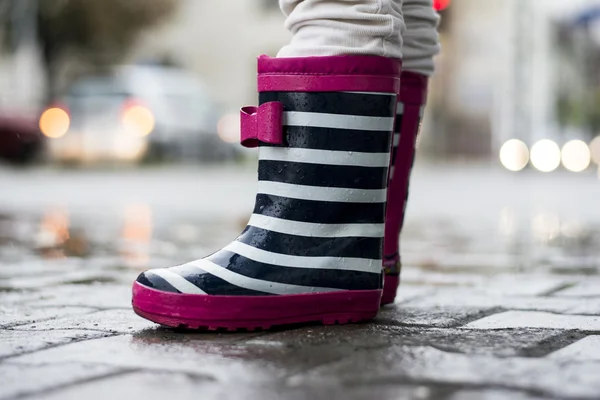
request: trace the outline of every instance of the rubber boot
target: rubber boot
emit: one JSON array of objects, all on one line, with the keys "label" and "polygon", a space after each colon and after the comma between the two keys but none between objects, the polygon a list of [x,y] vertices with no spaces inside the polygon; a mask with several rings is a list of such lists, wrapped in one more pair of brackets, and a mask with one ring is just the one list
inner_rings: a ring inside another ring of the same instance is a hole
[{"label": "rubber boot", "polygon": [[259,106],[241,108],[242,145],[259,148],[258,189],[254,211],[246,228],[236,240],[210,256],[175,267],[145,271],[139,276],[133,286],[133,308],[138,315],[165,326],[208,329],[267,329],[274,326],[301,323],[339,324],[369,320],[377,316],[382,294],[382,257],[389,163],[401,64],[396,60],[373,56],[344,56],[297,58],[271,58],[263,56],[258,59]]},{"label": "rubber boot", "polygon": [[428,76],[405,71],[401,75],[401,85],[398,100],[397,115],[394,132],[387,209],[385,227],[384,256],[384,287],[381,304],[385,305],[394,302],[400,281],[401,261],[399,246],[399,239],[403,224],[408,197],[410,176],[414,162],[416,142],[419,132],[427,95]]}]

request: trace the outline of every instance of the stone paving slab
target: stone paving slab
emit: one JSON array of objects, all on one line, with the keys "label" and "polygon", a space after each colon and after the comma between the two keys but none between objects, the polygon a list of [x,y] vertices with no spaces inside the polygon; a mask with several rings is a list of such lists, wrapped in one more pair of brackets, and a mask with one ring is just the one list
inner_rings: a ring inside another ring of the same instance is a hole
[{"label": "stone paving slab", "polygon": [[600,298],[562,298],[543,296],[511,296],[485,295],[458,288],[439,288],[433,293],[408,299],[404,304],[407,306],[428,309],[451,305],[458,308],[497,308],[511,310],[541,311],[554,313],[584,315],[600,315]]},{"label": "stone paving slab", "polygon": [[288,399],[293,400],[361,400],[374,399],[385,400],[414,399],[418,400],[437,399],[446,393],[452,393],[452,389],[443,387],[432,389],[424,386],[412,385],[383,385],[376,387],[361,387],[326,385],[314,386],[310,385],[288,386],[279,384],[265,385],[239,384],[233,389],[210,380],[185,374],[153,372],[142,371],[91,382],[65,389],[56,391],[47,395],[33,396],[32,399],[57,400],[77,400],[96,397],[98,393],[110,393],[113,398],[124,399],[164,400],[166,398],[193,399],[193,398],[206,399],[245,400],[251,399],[272,400]]},{"label": "stone paving slab", "polygon": [[454,273],[425,271],[414,268],[406,268],[402,278],[405,283],[414,285],[421,284],[443,286],[463,286],[468,287],[471,292],[475,294],[505,295],[508,296],[536,296],[550,293],[578,282],[578,278],[572,277],[570,278],[558,276],[525,274],[521,275],[519,280],[515,279],[513,274],[492,274],[489,276],[478,273],[464,273],[458,274]]},{"label": "stone paving slab", "polygon": [[10,296],[11,303],[25,303],[29,306],[34,307],[62,307],[67,306],[90,307],[101,309],[114,309],[118,308],[131,310],[131,285],[109,284],[92,284],[90,285],[65,285],[55,286],[31,292],[26,292],[19,296],[14,294]]},{"label": "stone paving slab", "polygon": [[63,274],[68,271],[73,271],[81,267],[85,263],[80,259],[47,260],[41,260],[37,257],[32,257],[32,259],[26,259],[19,262],[7,263],[0,262],[0,282],[6,279],[18,277],[18,278],[33,277],[48,275]]},{"label": "stone paving slab", "polygon": [[593,277],[587,277],[583,280],[579,280],[575,285],[555,293],[554,296],[563,297],[585,298],[586,297],[600,298],[600,279]]},{"label": "stone paving slab", "polygon": [[114,282],[118,281],[122,278],[122,274],[114,271],[90,270],[79,271],[75,270],[59,274],[41,276],[3,279],[0,279],[0,290],[27,289],[44,288],[49,286],[53,286],[61,284],[76,284],[96,282]]},{"label": "stone paving slab", "polygon": [[[234,381],[246,385],[279,385],[295,387],[318,387],[324,385],[344,387],[351,382],[367,386],[380,385],[406,385],[415,382],[439,382],[434,385],[451,385],[453,392],[464,386],[477,387],[492,379],[491,385],[507,389],[540,392],[557,390],[554,385],[543,390],[536,382],[536,368],[544,368],[545,373],[559,373],[559,367],[550,368],[545,360],[519,357],[562,333],[555,331],[520,331],[507,334],[499,332],[478,333],[443,329],[423,329],[368,324],[337,327],[309,327],[296,330],[251,334],[182,334],[163,329],[143,331],[137,334],[84,341],[12,358],[11,362],[25,367],[67,362],[91,364],[108,363],[117,367],[199,375],[208,381],[215,380],[223,384]],[[517,368],[531,379],[512,385],[513,374],[506,374],[502,381],[491,372],[495,368],[511,370]],[[577,395],[585,396],[597,388],[585,380]],[[479,364],[491,364],[484,371],[479,371]],[[344,366],[343,373],[337,370],[340,365]],[[390,363],[396,366],[388,371]],[[478,371],[475,377],[471,376],[474,370]],[[571,395],[563,390],[561,395]],[[461,372],[452,371],[457,367]]]},{"label": "stone paving slab", "polygon": [[433,294],[436,289],[430,286],[418,285],[412,285],[402,281],[402,289],[397,292],[397,296],[395,300],[396,304],[400,304],[416,298],[418,298]]},{"label": "stone paving slab", "polygon": [[276,346],[284,348],[303,348],[315,351],[331,346],[344,346],[354,349],[379,349],[398,345],[415,346],[429,346],[452,353],[483,354],[501,357],[518,356],[542,356],[564,347],[580,339],[583,335],[573,334],[559,330],[542,330],[520,329],[508,332],[498,331],[475,332],[458,329],[406,327],[394,325],[383,325],[377,324],[343,326],[337,327],[313,327],[290,331],[270,333],[244,342],[247,346]]},{"label": "stone paving slab", "polygon": [[[131,373],[85,383],[74,387],[54,391],[48,394],[32,396],[31,399],[58,400],[77,400],[96,397],[98,393],[111,393],[112,398],[121,399],[163,400],[167,398],[214,398],[232,400],[246,400],[250,399],[273,400],[287,399],[292,400],[369,400],[373,399],[384,400],[412,399],[419,400],[437,399],[460,400],[498,400],[502,399],[521,400],[542,400],[542,397],[529,395],[523,392],[507,390],[464,390],[448,385],[439,385],[435,387],[407,384],[383,384],[375,386],[358,387],[350,385],[343,386],[329,385],[306,385],[294,386],[274,385],[270,386],[260,385],[237,385],[234,391],[212,381],[184,374],[148,372]],[[170,386],[163,383],[169,382]]]},{"label": "stone paving slab", "polygon": [[600,381],[597,376],[600,371],[600,363],[576,363],[566,369],[559,363],[551,363],[547,359],[514,357],[506,358],[450,353],[429,347],[393,346],[377,350],[363,351],[336,363],[325,365],[302,374],[289,377],[287,382],[322,381],[335,381],[341,384],[368,385],[414,382],[432,382],[457,385],[475,388],[479,386],[512,390],[524,390],[533,395],[590,398],[597,399],[600,392]]},{"label": "stone paving slab", "polygon": [[432,252],[431,238],[426,236],[419,240],[403,239],[404,247],[407,251],[401,256],[406,265],[425,266],[429,269],[434,269],[442,271],[480,272],[504,272],[516,269],[515,255],[498,252],[497,246],[493,243],[486,243],[492,247],[488,251],[484,251],[479,247],[476,248],[477,251],[456,251],[452,252],[442,248],[437,248]]},{"label": "stone paving slab", "polygon": [[543,312],[517,311],[508,311],[488,316],[468,324],[463,328],[474,329],[499,329],[526,328],[535,328],[558,329],[600,332],[600,317],[592,316],[568,315],[561,315]]},{"label": "stone paving slab", "polygon": [[480,293],[484,293],[489,295],[514,296],[542,296],[556,291],[575,282],[574,278],[569,279],[561,276],[538,275],[524,274],[520,275],[519,279],[515,279],[515,275],[504,274],[491,277],[479,287],[474,288],[473,292]]},{"label": "stone paving slab", "polygon": [[24,330],[36,330],[41,331],[60,330],[69,327],[73,329],[77,329],[101,331],[112,333],[131,333],[146,329],[154,328],[158,325],[143,319],[134,314],[132,310],[104,310],[73,317],[71,316],[42,321],[30,324],[14,326],[13,329]]},{"label": "stone paving slab", "polygon": [[0,359],[7,357],[35,351],[63,344],[67,344],[72,342],[92,339],[104,336],[107,336],[105,332],[86,330],[70,330],[42,331],[36,331],[0,330]]},{"label": "stone paving slab", "polygon": [[[92,399],[97,397],[99,393],[110,393],[110,397],[116,399],[144,399],[148,400],[157,399],[169,399],[178,398],[185,399],[202,398],[211,392],[215,391],[210,384],[211,380],[206,377],[176,373],[158,372],[133,372],[101,380],[97,380],[45,394],[34,396],[33,399],[58,400],[71,400]],[[244,395],[249,394],[245,391]]]},{"label": "stone paving slab", "polygon": [[476,355],[486,355],[499,357],[534,356],[540,356],[565,345],[573,340],[570,336],[559,330],[539,330],[517,329],[510,332],[503,332],[491,331],[486,334],[482,334],[478,332],[466,332],[460,329],[430,329],[425,332],[415,332],[408,336],[407,344],[418,346],[427,345],[446,352]]},{"label": "stone paving slab", "polygon": [[411,326],[442,327],[453,327],[462,325],[469,321],[476,320],[499,311],[494,308],[474,308],[447,306],[427,310],[409,305],[402,306],[388,306],[382,308],[375,321],[382,324],[402,325]]},{"label": "stone paving slab", "polygon": [[482,389],[478,390],[460,390],[450,396],[447,400],[504,400],[508,399],[513,400],[538,400],[551,399],[552,397],[533,395],[522,391],[500,390],[487,390]]},{"label": "stone paving slab", "polygon": [[36,393],[45,393],[52,389],[56,389],[78,383],[86,380],[97,379],[110,376],[126,370],[112,366],[104,365],[96,365],[66,362],[47,365],[32,366],[25,368],[21,366],[5,362],[0,365],[0,399],[10,399]]},{"label": "stone paving slab", "polygon": [[31,307],[27,306],[23,307],[8,306],[4,306],[0,304],[0,328],[4,328],[16,325],[32,323],[36,321],[43,321],[49,319],[65,316],[79,315],[89,313],[95,311],[94,309],[86,307]]},{"label": "stone paving slab", "polygon": [[580,361],[596,361],[600,362],[600,336],[596,335],[592,336],[588,336],[566,347],[560,349],[550,354],[549,357],[554,359],[579,362]]},{"label": "stone paving slab", "polygon": [[67,345],[17,357],[11,359],[12,363],[23,365],[47,365],[66,361],[86,364],[107,363],[116,367],[188,373],[232,384],[244,383],[253,384],[263,382],[271,382],[276,379],[281,379],[292,371],[302,370],[302,366],[320,362],[320,360],[331,361],[331,357],[326,354],[312,354],[299,351],[294,354],[274,346],[260,347],[248,347],[234,343],[221,343],[220,336],[213,336],[211,340],[186,341],[166,340],[158,331],[156,336],[147,333],[139,336],[126,335],[92,340]]}]

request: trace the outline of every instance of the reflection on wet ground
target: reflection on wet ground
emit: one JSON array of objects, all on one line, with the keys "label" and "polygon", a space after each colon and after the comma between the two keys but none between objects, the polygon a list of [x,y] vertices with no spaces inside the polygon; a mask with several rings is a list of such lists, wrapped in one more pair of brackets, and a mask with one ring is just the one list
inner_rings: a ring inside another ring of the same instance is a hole
[{"label": "reflection on wet ground", "polygon": [[542,212],[516,217],[510,208],[504,208],[497,216],[497,227],[490,225],[485,230],[481,227],[470,229],[458,221],[429,219],[413,221],[407,225],[402,243],[405,264],[416,267],[449,272],[471,271],[480,273],[493,272],[537,272],[587,274],[597,273],[599,264],[598,250],[600,243],[600,227],[591,223],[573,219],[561,219],[557,213]]},{"label": "reflection on wet ground", "polygon": [[[79,204],[67,195],[62,203],[59,197],[39,196],[39,187],[19,179],[17,192],[29,193],[40,200],[21,210],[9,193],[5,208],[0,195],[0,276],[0,288],[15,289],[11,279],[27,274],[54,275],[59,272],[73,273],[72,282],[127,280],[143,269],[180,263],[208,254],[231,240],[244,226],[249,210],[246,202],[242,208],[236,199],[228,198],[231,207],[207,209],[202,200],[208,192],[219,198],[219,189],[227,185],[240,186],[239,196],[252,197],[252,185],[242,186],[239,181],[253,178],[249,171],[237,174],[210,170],[208,178],[198,179],[198,193],[185,200],[177,199],[171,209],[168,198],[164,203],[155,201],[162,191],[163,172],[150,171],[141,177],[108,172],[106,177],[93,172],[80,171],[75,173],[55,174],[46,182],[46,190],[52,186],[52,177],[57,181],[58,190],[79,191],[83,181],[87,184],[96,178],[99,186],[94,189],[100,195],[87,204]],[[531,202],[531,207],[521,207],[519,196],[524,196],[531,181],[547,177],[496,177],[497,194],[489,210],[485,209],[486,194],[478,193],[475,186],[465,193],[463,187],[469,187],[469,177],[451,170],[427,170],[415,180],[402,246],[405,268],[404,281],[419,284],[425,272],[431,285],[431,274],[440,274],[436,284],[444,284],[444,274],[488,275],[512,273],[597,274],[599,269],[600,217],[595,220],[596,210],[586,210],[579,217],[562,204],[556,209],[525,198],[523,203]],[[123,188],[147,180],[152,195],[142,194],[133,200],[127,191],[115,192],[102,190],[103,181],[119,181]],[[436,194],[435,184],[454,179],[460,194],[449,192],[449,198],[438,204],[430,202]],[[176,185],[179,178],[181,188],[187,188],[194,174],[184,170],[164,175]],[[593,178],[579,180],[580,196],[586,196],[586,191],[599,185]],[[104,210],[102,198],[121,199]],[[556,187],[560,187],[561,180],[570,180],[571,176],[556,176]],[[540,188],[541,192],[554,185],[546,183]],[[522,188],[509,196],[505,192],[516,188]],[[477,180],[486,175],[470,172]],[[88,278],[80,271],[95,271]],[[501,205],[503,196],[507,205]],[[596,207],[593,201],[586,204]],[[575,202],[572,207],[581,207]]]},{"label": "reflection on wet ground", "polygon": [[[132,272],[125,275],[127,280],[135,273],[149,268],[170,265],[175,265],[215,250],[220,243],[235,234],[242,227],[234,222],[221,223],[210,221],[189,219],[156,226],[151,208],[142,202],[128,205],[113,217],[96,221],[83,215],[71,215],[66,207],[50,206],[41,214],[3,214],[0,218],[0,290],[12,288],[2,279],[33,273],[39,276],[45,275],[43,264],[48,267],[48,274],[80,270],[95,271],[88,282],[97,281],[107,282],[121,280],[110,271]],[[94,277],[102,271],[108,272],[106,277]]]}]

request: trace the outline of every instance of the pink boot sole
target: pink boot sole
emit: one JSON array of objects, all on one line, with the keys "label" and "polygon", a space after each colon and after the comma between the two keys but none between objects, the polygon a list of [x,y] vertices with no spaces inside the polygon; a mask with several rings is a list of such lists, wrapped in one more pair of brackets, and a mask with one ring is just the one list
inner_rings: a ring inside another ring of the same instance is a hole
[{"label": "pink boot sole", "polygon": [[381,306],[393,303],[395,299],[399,284],[400,277],[397,275],[386,275],[384,279],[384,287],[381,302]]},{"label": "pink boot sole", "polygon": [[133,288],[132,308],[139,316],[164,326],[208,330],[226,329],[232,331],[239,329],[251,330],[268,329],[276,326],[306,323],[320,323],[328,325],[352,323],[372,320],[377,314],[381,299],[382,290],[347,291],[293,295],[267,296],[217,296],[173,293],[156,290],[135,282]]}]

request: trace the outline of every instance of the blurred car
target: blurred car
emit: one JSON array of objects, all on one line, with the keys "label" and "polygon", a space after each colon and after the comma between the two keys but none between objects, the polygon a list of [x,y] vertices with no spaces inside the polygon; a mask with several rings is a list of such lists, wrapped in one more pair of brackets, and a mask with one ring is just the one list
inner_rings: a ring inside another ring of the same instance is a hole
[{"label": "blurred car", "polygon": [[16,164],[25,164],[34,160],[40,155],[44,145],[44,137],[40,132],[38,128],[36,118],[31,118],[23,116],[0,114],[0,158]]},{"label": "blurred car", "polygon": [[40,129],[50,139],[48,145],[50,158],[59,161],[75,161],[88,162],[113,160],[133,162],[145,159],[221,160],[235,156],[235,150],[217,137],[217,125],[220,115],[219,109],[202,83],[192,75],[180,69],[155,66],[123,66],[115,69],[113,74],[87,77],[74,83],[63,96],[51,104],[40,116]]}]

